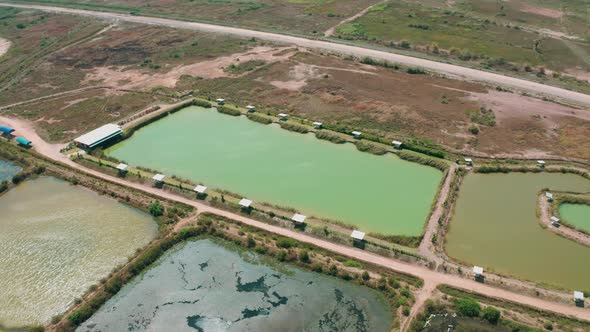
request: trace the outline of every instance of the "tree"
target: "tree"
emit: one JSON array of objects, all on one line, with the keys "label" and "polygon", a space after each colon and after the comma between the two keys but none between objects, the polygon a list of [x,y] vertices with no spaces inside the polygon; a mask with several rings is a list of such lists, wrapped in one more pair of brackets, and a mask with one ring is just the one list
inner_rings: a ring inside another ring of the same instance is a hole
[{"label": "tree", "polygon": [[456,299],[455,302],[455,307],[458,312],[462,315],[468,317],[478,317],[480,313],[481,309],[480,304],[477,302],[473,300],[469,299]]},{"label": "tree", "polygon": [[162,216],[164,213],[164,208],[160,202],[159,201],[155,201],[149,204],[149,212],[152,216],[157,217]]},{"label": "tree", "polygon": [[483,311],[483,318],[486,320],[490,323],[496,325],[499,321],[501,316],[501,312],[497,309],[491,306],[487,306]]}]

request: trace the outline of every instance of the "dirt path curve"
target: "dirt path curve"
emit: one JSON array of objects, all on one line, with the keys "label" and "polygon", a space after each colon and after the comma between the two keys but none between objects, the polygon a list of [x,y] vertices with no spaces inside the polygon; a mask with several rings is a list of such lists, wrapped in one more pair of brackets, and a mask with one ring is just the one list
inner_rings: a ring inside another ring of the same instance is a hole
[{"label": "dirt path curve", "polygon": [[381,4],[386,2],[390,0],[385,0],[368,7],[356,14],[350,17],[343,20],[332,27],[325,31],[324,35],[325,37],[329,37],[333,35],[336,29],[342,25],[352,21],[364,15],[374,7]]},{"label": "dirt path curve", "polygon": [[292,44],[306,48],[323,50],[361,57],[370,57],[404,65],[421,67],[432,71],[461,77],[470,80],[511,87],[538,95],[564,99],[580,104],[590,106],[590,95],[585,94],[522,79],[511,77],[476,69],[393,53],[354,46],[337,43],[333,41],[319,40],[239,28],[161,18],[140,16],[106,12],[102,12],[47,6],[1,3],[0,6],[36,9],[50,12],[65,13],[87,16],[113,21],[123,21],[143,24],[147,24],[215,33],[231,34],[249,38],[253,38],[286,44]]},{"label": "dirt path curve", "polygon": [[538,203],[540,208],[541,218],[540,216],[541,223],[546,226],[548,230],[586,246],[590,247],[590,236],[569,227],[562,225],[559,227],[555,227],[551,224],[550,205],[545,196],[545,193],[542,193],[538,199]]},{"label": "dirt path curve", "polygon": [[8,40],[3,38],[0,38],[0,57],[7,53],[11,45],[11,41]]},{"label": "dirt path curve", "polygon": [[336,253],[417,277],[423,279],[425,284],[433,287],[444,284],[464,290],[479,293],[489,297],[502,299],[568,316],[573,316],[579,319],[590,321],[590,309],[550,301],[525,295],[494,287],[454,275],[449,275],[433,271],[423,267],[381,256],[353,247],[337,244],[310,236],[293,230],[271,225],[231,212],[212,207],[200,202],[191,200],[160,189],[137,183],[127,181],[121,178],[110,176],[103,173],[86,168],[72,161],[58,151],[60,146],[47,143],[40,139],[34,132],[30,132],[33,128],[26,121],[15,119],[10,119],[0,116],[0,125],[9,124],[19,133],[26,133],[33,141],[34,150],[46,156],[78,170],[109,182],[135,189],[161,198],[186,204],[194,207],[201,213],[207,212],[235,220],[250,226],[265,230],[278,235],[289,237],[301,242],[310,244]]},{"label": "dirt path curve", "polygon": [[429,260],[433,261],[436,265],[436,267],[443,261],[442,258],[437,255],[435,251],[435,247],[432,241],[432,235],[437,234],[438,226],[438,222],[443,212],[443,207],[444,203],[447,199],[449,192],[452,178],[458,166],[455,164],[451,164],[446,176],[443,186],[441,187],[436,206],[430,217],[424,233],[424,235],[418,249],[420,254]]}]

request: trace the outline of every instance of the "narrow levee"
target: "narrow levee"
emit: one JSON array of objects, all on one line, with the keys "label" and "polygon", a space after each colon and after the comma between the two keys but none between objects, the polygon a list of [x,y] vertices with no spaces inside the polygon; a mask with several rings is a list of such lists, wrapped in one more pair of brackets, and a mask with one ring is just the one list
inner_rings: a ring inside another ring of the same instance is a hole
[{"label": "narrow levee", "polygon": [[14,329],[31,325],[48,323],[52,316],[62,313],[91,286],[107,275],[117,265],[125,262],[135,249],[147,244],[157,233],[157,225],[149,215],[83,188],[51,177],[41,177],[20,184],[0,197],[0,259],[1,263],[0,274],[0,323],[1,328]]},{"label": "narrow levee", "polygon": [[590,265],[584,263],[590,253],[589,248],[542,228],[538,221],[537,210],[538,192],[545,188],[564,191],[585,192],[590,191],[590,181],[574,174],[544,173],[531,174],[511,173],[509,174],[468,174],[463,182],[446,242],[446,250],[449,256],[469,264],[483,266],[501,274],[514,276],[547,285],[551,285],[568,289],[586,290],[590,289]]},{"label": "narrow levee", "polygon": [[351,144],[338,145],[316,139],[313,134],[303,135],[282,130],[277,124],[266,126],[249,120],[245,117],[230,117],[217,112],[196,107],[191,107],[170,115],[139,130],[130,138],[108,149],[107,154],[136,166],[142,166],[180,177],[202,182],[206,185],[236,192],[256,201],[264,201],[297,209],[307,214],[333,219],[356,225],[366,231],[388,234],[417,236],[421,234],[442,176],[440,170],[399,159],[393,155],[378,156],[360,152]]}]

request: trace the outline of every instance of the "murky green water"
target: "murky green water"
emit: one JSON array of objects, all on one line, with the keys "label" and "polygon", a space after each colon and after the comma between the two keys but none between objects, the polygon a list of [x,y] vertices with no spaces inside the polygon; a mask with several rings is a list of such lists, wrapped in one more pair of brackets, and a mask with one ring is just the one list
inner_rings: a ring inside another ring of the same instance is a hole
[{"label": "murky green water", "polygon": [[83,188],[74,186],[54,178],[43,177],[25,182],[0,197],[0,329],[46,322],[53,316],[64,311],[75,298],[81,296],[90,286],[109,273],[116,265],[126,262],[126,258],[133,253],[135,249],[144,245],[154,237],[157,231],[157,225],[149,215]]},{"label": "murky green water", "polygon": [[562,204],[559,208],[559,214],[563,220],[577,228],[590,232],[590,205],[584,204]]},{"label": "murky green water", "polygon": [[6,181],[10,181],[13,177],[15,175],[19,173],[19,172],[23,169],[9,162],[2,160],[0,160],[0,182]]},{"label": "murky green water", "polygon": [[392,155],[378,156],[358,152],[353,144],[337,145],[316,139],[313,134],[303,135],[286,131],[276,125],[266,126],[251,121],[244,117],[235,118],[209,110],[192,107],[160,120],[136,132],[133,137],[109,149],[108,154],[135,165],[145,166],[182,177],[202,181],[207,185],[240,193],[256,201],[264,201],[296,208],[307,214],[331,218],[358,225],[364,230],[393,234],[420,235],[426,220],[442,174],[436,169],[404,161]]},{"label": "murky green water", "polygon": [[590,290],[590,265],[588,261],[590,249],[541,228],[536,213],[538,193],[544,188],[555,190],[585,192],[590,190],[590,181],[579,176],[553,173],[531,174],[513,173],[509,174],[469,174],[464,180],[457,203],[454,217],[451,222],[446,247],[447,251],[450,256],[471,264],[489,267],[501,273],[573,289]]},{"label": "murky green water", "polygon": [[389,331],[391,323],[390,308],[381,295],[373,290],[322,275],[291,268],[287,274],[260,263],[253,254],[247,254],[252,258],[246,261],[237,253],[209,240],[197,240],[183,243],[167,253],[143,274],[135,279],[110,300],[90,319],[76,331],[272,331]]}]

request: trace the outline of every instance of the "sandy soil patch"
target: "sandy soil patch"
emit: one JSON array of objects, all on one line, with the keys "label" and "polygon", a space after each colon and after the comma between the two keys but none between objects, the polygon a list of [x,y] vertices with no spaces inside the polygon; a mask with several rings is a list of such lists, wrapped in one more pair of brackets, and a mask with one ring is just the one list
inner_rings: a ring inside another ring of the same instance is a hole
[{"label": "sandy soil patch", "polygon": [[521,8],[520,9],[521,11],[547,17],[556,19],[562,17],[563,13],[560,11],[548,8],[535,6],[527,4],[523,4]]},{"label": "sandy soil patch", "polygon": [[[270,63],[274,62],[285,61],[295,54],[297,50],[293,48],[275,48],[263,46],[251,49],[247,52],[220,57],[212,60],[186,65],[181,65],[173,68],[165,73],[149,74],[137,69],[129,69],[125,67],[102,67],[96,68],[87,73],[83,83],[88,84],[93,81],[100,81],[106,85],[123,88],[150,88],[158,86],[173,88],[181,76],[186,75],[200,77],[206,79],[212,79],[224,77],[236,77],[240,75],[231,75],[223,70],[231,64],[255,60],[262,60]],[[287,49],[291,50],[287,52],[280,52]]]},{"label": "sandy soil patch", "polygon": [[576,77],[577,79],[586,80],[590,82],[590,72],[582,70],[568,70],[565,72],[569,75]]},{"label": "sandy soil patch", "polygon": [[0,57],[7,53],[12,44],[11,41],[8,40],[3,38],[0,38]]},{"label": "sandy soil patch", "polygon": [[290,80],[286,81],[277,81],[279,80],[270,81],[269,83],[277,88],[295,91],[299,90],[305,86],[308,80],[321,78],[329,70],[333,70],[351,72],[360,74],[375,75],[377,73],[368,71],[342,68],[325,66],[312,65],[299,62],[294,66],[293,66],[289,72],[289,76]]},{"label": "sandy soil patch", "polygon": [[492,108],[496,116],[497,123],[500,124],[504,121],[516,118],[537,118],[552,127],[556,126],[559,118],[565,116],[573,117],[581,120],[590,121],[590,111],[578,109],[566,106],[543,101],[535,98],[522,96],[518,94],[490,90],[488,93],[472,93],[465,99],[473,101],[478,101],[484,104],[486,108]]}]

